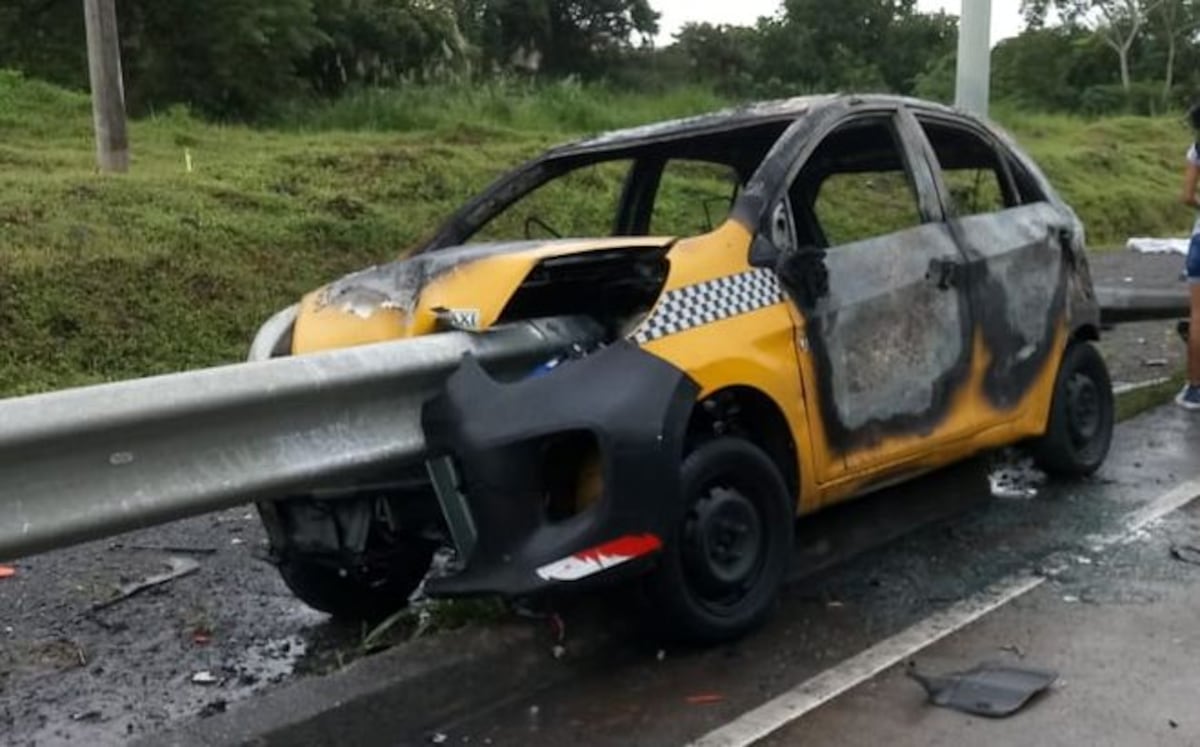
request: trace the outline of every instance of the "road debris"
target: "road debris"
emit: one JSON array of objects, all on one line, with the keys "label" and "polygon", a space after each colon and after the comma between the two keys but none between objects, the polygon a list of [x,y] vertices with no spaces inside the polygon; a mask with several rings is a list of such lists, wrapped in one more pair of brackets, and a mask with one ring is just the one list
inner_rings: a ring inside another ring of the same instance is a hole
[{"label": "road debris", "polygon": [[160,586],[191,574],[199,570],[200,564],[195,559],[170,557],[166,559],[171,569],[164,573],[148,577],[140,581],[122,586],[115,597],[95,604],[91,607],[91,611],[99,611],[126,600],[149,589]]},{"label": "road debris", "polygon": [[201,646],[208,645],[212,640],[212,635],[210,630],[199,628],[192,632],[192,640],[195,645]]},{"label": "road debris", "polygon": [[1025,655],[1021,647],[1015,644],[1008,645],[1002,646],[998,649],[1003,652],[1010,653],[1019,658],[1023,659]]},{"label": "road debris", "polygon": [[207,718],[226,712],[228,703],[225,699],[218,699],[210,702],[203,706],[198,713],[198,717],[202,719]]},{"label": "road debris", "polygon": [[1171,557],[1182,562],[1200,566],[1200,548],[1190,545],[1175,545],[1170,548],[1170,553]]},{"label": "road debris", "polygon": [[906,671],[907,676],[919,683],[925,690],[933,704],[972,714],[991,717],[1004,717],[1017,712],[1035,696],[1048,688],[1058,680],[1058,673],[1046,670],[1019,668],[997,663],[983,663],[967,671],[942,675],[932,675],[919,672],[914,663],[910,663]]},{"label": "road debris", "polygon": [[[210,555],[215,554],[218,550],[214,547],[197,547],[162,545],[148,545],[140,544],[138,545],[131,545],[126,549],[138,551],[158,552],[175,555]],[[119,549],[123,547],[119,544],[114,543],[112,549]]]},{"label": "road debris", "polygon": [[686,702],[693,705],[699,705],[712,704],[721,702],[725,699],[723,695],[715,693],[705,693],[686,697]]},{"label": "road debris", "polygon": [[75,722],[94,723],[103,720],[103,714],[97,710],[91,710],[81,713],[72,714],[70,718]]},{"label": "road debris", "polygon": [[447,735],[443,733],[436,733],[430,736],[429,741],[433,744],[444,744],[448,739]]},{"label": "road debris", "polygon": [[995,498],[1028,500],[1037,497],[1040,488],[1046,481],[1046,475],[1034,465],[1033,460],[1027,457],[1020,457],[1013,452],[1005,454],[989,473],[990,492]]},{"label": "road debris", "polygon": [[194,684],[207,686],[217,684],[220,680],[211,672],[206,670],[195,673],[191,678],[191,682]]},{"label": "road debris", "polygon": [[0,565],[0,579],[10,578],[16,575],[16,571],[15,567],[4,565]]}]

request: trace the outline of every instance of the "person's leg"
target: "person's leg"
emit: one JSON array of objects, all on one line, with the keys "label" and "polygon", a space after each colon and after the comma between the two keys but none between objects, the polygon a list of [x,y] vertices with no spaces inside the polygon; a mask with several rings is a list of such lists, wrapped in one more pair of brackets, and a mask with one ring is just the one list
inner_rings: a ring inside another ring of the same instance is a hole
[{"label": "person's leg", "polygon": [[1191,309],[1189,333],[1189,354],[1188,358],[1189,364],[1188,370],[1190,384],[1194,386],[1200,386],[1200,282],[1189,277],[1191,301]]},{"label": "person's leg", "polygon": [[1188,339],[1188,382],[1175,401],[1188,410],[1200,411],[1200,234],[1192,236],[1187,262],[1187,276],[1190,287],[1190,303],[1191,309]]}]

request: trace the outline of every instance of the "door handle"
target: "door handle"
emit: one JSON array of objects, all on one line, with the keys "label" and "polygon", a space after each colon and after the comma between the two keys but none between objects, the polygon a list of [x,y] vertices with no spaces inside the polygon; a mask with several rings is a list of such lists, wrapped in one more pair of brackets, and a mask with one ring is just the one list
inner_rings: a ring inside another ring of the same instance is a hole
[{"label": "door handle", "polygon": [[930,267],[925,277],[936,283],[939,290],[949,290],[958,284],[962,265],[958,260],[947,258],[936,258],[930,261]]}]

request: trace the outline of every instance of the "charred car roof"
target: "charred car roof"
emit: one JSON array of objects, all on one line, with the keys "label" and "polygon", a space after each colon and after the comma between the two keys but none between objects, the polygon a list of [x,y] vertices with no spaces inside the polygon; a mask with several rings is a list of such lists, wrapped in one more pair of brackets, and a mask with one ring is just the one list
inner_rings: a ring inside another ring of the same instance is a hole
[{"label": "charred car roof", "polygon": [[546,159],[637,147],[658,142],[666,142],[714,134],[772,123],[786,122],[830,105],[906,107],[927,111],[933,111],[972,121],[974,116],[961,110],[919,99],[890,95],[824,94],[750,103],[713,112],[607,132],[556,147],[543,154]]}]

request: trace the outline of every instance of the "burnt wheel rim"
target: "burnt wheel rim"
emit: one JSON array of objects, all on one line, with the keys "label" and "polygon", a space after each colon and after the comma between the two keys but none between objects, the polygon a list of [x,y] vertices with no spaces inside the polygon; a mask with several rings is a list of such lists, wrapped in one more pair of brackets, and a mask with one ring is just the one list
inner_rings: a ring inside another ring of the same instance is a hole
[{"label": "burnt wheel rim", "polygon": [[714,485],[702,493],[692,506],[684,526],[683,554],[689,582],[701,602],[715,609],[727,608],[737,604],[753,588],[761,573],[765,556],[764,528],[760,512],[754,501],[742,491],[728,486]]},{"label": "burnt wheel rim", "polygon": [[1101,431],[1103,418],[1101,399],[1098,387],[1092,378],[1082,373],[1076,373],[1067,383],[1067,421],[1069,433],[1072,443],[1077,447],[1083,448],[1092,443]]}]

